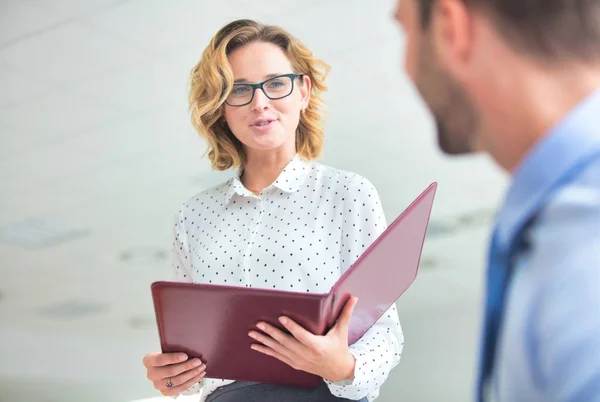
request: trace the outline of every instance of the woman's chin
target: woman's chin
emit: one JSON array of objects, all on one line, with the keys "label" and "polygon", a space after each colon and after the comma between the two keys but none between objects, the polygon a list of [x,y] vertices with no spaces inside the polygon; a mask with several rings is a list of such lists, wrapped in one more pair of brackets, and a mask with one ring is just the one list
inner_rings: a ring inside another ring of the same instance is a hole
[{"label": "woman's chin", "polygon": [[279,148],[285,145],[286,142],[285,139],[280,136],[274,135],[263,135],[261,136],[256,136],[250,141],[247,143],[247,147],[259,150],[269,150]]}]

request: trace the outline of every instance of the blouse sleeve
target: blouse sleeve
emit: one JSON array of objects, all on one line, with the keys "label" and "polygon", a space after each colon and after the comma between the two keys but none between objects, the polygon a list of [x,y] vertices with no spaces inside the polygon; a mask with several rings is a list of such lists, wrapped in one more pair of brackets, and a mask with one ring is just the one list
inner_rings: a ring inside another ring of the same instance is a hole
[{"label": "blouse sleeve", "polygon": [[[172,260],[173,280],[179,282],[193,282],[193,264],[191,259],[190,246],[188,242],[188,234],[185,225],[186,218],[184,214],[183,206],[175,217],[174,222],[174,228],[173,233],[174,237],[172,251]],[[199,382],[180,394],[188,396],[199,394],[202,390],[203,386],[203,378]]]},{"label": "blouse sleeve", "polygon": [[[404,343],[403,335],[395,304],[358,340],[349,348],[356,360],[354,379],[334,383],[326,381],[331,393],[338,397],[353,400],[359,400],[367,396],[374,399],[378,394],[378,390],[387,378],[391,370],[399,363]],[[387,227],[386,221],[377,190],[369,181],[357,175],[350,183],[348,192],[343,201],[343,213],[341,267],[342,272],[346,271]]]}]

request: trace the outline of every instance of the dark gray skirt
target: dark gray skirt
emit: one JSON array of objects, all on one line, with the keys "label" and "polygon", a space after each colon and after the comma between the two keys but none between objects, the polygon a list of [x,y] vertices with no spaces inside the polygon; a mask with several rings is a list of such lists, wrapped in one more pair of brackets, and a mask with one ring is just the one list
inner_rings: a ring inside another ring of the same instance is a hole
[{"label": "dark gray skirt", "polygon": [[[331,394],[327,385],[323,383],[317,388],[300,388],[258,383],[237,381],[230,384],[218,388],[207,396],[206,402],[312,402],[350,402],[350,400],[336,397]],[[368,402],[365,397],[358,402]]]}]

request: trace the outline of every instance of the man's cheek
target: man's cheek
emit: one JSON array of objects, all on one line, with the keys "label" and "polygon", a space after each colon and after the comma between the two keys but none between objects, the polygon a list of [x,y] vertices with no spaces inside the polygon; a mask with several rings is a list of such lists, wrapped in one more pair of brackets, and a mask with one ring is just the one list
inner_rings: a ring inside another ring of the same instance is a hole
[{"label": "man's cheek", "polygon": [[416,55],[411,47],[407,45],[405,57],[404,62],[404,68],[406,73],[411,80],[414,81],[416,76],[417,71],[416,60]]}]

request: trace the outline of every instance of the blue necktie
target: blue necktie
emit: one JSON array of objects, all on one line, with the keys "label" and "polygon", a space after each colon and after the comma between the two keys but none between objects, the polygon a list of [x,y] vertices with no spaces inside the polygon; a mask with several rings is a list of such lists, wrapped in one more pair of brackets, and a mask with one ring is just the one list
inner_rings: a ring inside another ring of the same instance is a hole
[{"label": "blue necktie", "polygon": [[498,230],[496,229],[493,235],[488,258],[487,285],[485,312],[480,357],[480,362],[478,383],[477,390],[477,401],[481,402],[485,400],[485,395],[486,387],[491,379],[493,370],[499,331],[501,325],[506,295],[512,271],[510,261],[511,249],[501,249],[498,237]]}]

